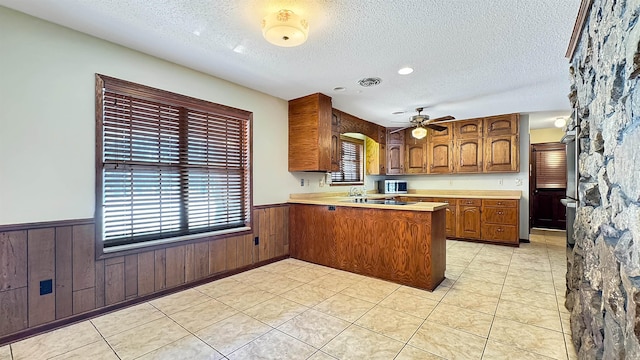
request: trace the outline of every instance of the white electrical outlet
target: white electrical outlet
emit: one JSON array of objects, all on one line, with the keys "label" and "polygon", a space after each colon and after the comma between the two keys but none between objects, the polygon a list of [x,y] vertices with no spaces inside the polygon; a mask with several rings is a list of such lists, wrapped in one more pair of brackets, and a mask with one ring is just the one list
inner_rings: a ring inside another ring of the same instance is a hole
[{"label": "white electrical outlet", "polygon": [[517,178],[515,181],[515,185],[518,186],[522,186],[523,184],[523,182],[521,178]]},{"label": "white electrical outlet", "polygon": [[499,179],[498,181],[499,185],[503,185],[503,179]]},{"label": "white electrical outlet", "polygon": [[300,186],[303,187],[304,187],[304,183],[305,183],[304,179],[301,179],[300,182]]},{"label": "white electrical outlet", "polygon": [[325,183],[325,178],[323,177],[325,176],[321,177],[319,181],[319,185],[320,187],[324,187]]}]

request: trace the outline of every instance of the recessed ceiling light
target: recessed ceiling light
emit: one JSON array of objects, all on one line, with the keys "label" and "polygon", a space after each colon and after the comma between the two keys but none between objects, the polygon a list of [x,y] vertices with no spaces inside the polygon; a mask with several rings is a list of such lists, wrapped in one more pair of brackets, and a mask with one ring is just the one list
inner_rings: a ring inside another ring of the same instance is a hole
[{"label": "recessed ceiling light", "polygon": [[342,92],[346,90],[346,88],[344,87],[336,87],[332,89],[336,92]]},{"label": "recessed ceiling light", "polygon": [[196,31],[193,31],[193,34],[197,36],[200,36],[201,34],[202,33],[198,30],[194,30]]},{"label": "recessed ceiling light", "polygon": [[413,68],[409,67],[405,67],[398,70],[398,74],[402,75],[406,75],[412,73],[414,71]]},{"label": "recessed ceiling light", "polygon": [[557,117],[554,123],[555,127],[560,128],[564,127],[566,124],[566,120],[564,118],[559,117]]}]

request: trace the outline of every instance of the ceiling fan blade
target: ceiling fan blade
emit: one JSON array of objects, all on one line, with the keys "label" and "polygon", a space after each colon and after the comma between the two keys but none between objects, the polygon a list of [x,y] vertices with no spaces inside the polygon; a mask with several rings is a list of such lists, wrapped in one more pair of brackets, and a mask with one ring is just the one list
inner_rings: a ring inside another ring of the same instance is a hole
[{"label": "ceiling fan blade", "polygon": [[436,119],[431,119],[430,122],[437,122],[451,120],[455,120],[455,117],[451,116],[442,116],[444,117],[434,118]]},{"label": "ceiling fan blade", "polygon": [[439,125],[433,124],[426,124],[425,126],[434,130],[439,131],[443,131],[447,129],[448,128]]},{"label": "ceiling fan blade", "polygon": [[393,130],[394,131],[389,132],[389,134],[391,134],[399,132],[405,130],[405,129],[413,127],[414,126],[409,126],[405,127]]}]

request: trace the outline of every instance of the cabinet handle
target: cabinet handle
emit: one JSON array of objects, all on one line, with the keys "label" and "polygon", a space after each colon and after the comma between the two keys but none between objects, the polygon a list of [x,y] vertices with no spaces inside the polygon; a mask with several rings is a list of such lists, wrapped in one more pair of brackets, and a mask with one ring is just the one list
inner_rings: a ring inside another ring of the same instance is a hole
[{"label": "cabinet handle", "polygon": [[497,202],[497,205],[504,205],[504,203],[502,202]]},{"label": "cabinet handle", "polygon": [[504,215],[504,212],[502,211],[498,211],[497,214],[500,215]]},{"label": "cabinet handle", "polygon": [[504,232],[504,229],[500,228],[499,229],[498,227],[497,232]]},{"label": "cabinet handle", "polygon": [[467,201],[466,204],[471,204],[474,202],[471,201]]}]

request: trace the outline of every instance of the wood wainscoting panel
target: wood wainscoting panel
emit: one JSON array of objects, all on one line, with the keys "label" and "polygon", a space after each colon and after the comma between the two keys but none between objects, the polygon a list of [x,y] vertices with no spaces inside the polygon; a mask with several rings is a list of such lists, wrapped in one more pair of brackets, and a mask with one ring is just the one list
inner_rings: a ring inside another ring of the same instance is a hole
[{"label": "wood wainscoting panel", "polygon": [[96,290],[94,286],[90,288],[74,291],[73,296],[73,303],[74,315],[83,313],[92,310],[96,308]]},{"label": "wood wainscoting panel", "polygon": [[185,245],[185,282],[190,282],[196,280],[195,271],[195,244],[192,243]]},{"label": "wood wainscoting panel", "polygon": [[154,290],[155,283],[154,282],[155,275],[154,264],[155,260],[155,256],[153,251],[147,251],[149,252],[139,253],[138,256],[138,268],[137,272],[138,274],[138,295],[140,296],[152,293]]},{"label": "wood wainscoting panel", "polygon": [[209,271],[208,275],[216,274],[226,270],[226,243],[225,239],[215,240],[209,241]]},{"label": "wood wainscoting panel", "polygon": [[207,276],[209,272],[209,241],[204,241],[195,244],[195,280],[203,278]]},{"label": "wood wainscoting panel", "polygon": [[124,257],[120,257],[123,261],[113,264],[108,264],[105,260],[105,305],[111,305],[125,300],[125,295],[124,266]]},{"label": "wood wainscoting panel", "polygon": [[185,245],[171,247],[166,249],[166,286],[169,288],[177,286],[185,282]]},{"label": "wood wainscoting panel", "polygon": [[138,296],[138,256],[139,255],[135,254],[125,256],[125,298],[127,299]]},{"label": "wood wainscoting panel", "polygon": [[232,270],[238,268],[237,261],[238,242],[241,242],[242,237],[231,237],[225,239],[226,245],[226,252],[225,261],[227,270]]},{"label": "wood wainscoting panel", "polygon": [[0,291],[24,287],[27,287],[27,231],[0,232]]},{"label": "wood wainscoting panel", "polygon": [[154,286],[155,292],[166,288],[166,249],[154,250],[155,261],[154,268],[155,277],[154,280]]},{"label": "wood wainscoting panel", "polygon": [[73,226],[73,286],[74,291],[95,287],[95,229],[93,224],[89,225],[81,225]]},{"label": "wood wainscoting panel", "polygon": [[95,297],[96,295],[95,302],[96,308],[104,307],[106,302],[105,285],[105,260],[96,260],[95,263],[95,280],[96,278]]},{"label": "wood wainscoting panel", "polygon": [[13,333],[28,328],[28,291],[26,286],[20,288],[12,289],[0,292],[0,319],[0,336]]},{"label": "wood wainscoting panel", "polygon": [[[55,278],[55,228],[44,228],[40,229],[29,230],[27,235],[28,243],[28,295],[29,327],[31,327],[49,322],[55,320],[55,286],[52,285]],[[51,293],[41,295],[41,281],[51,281]]]},{"label": "wood wainscoting panel", "polygon": [[55,318],[60,319],[73,315],[73,291],[72,244],[73,229],[71,226],[55,227],[55,292],[56,314]]}]

